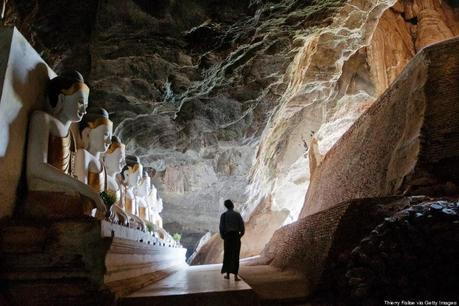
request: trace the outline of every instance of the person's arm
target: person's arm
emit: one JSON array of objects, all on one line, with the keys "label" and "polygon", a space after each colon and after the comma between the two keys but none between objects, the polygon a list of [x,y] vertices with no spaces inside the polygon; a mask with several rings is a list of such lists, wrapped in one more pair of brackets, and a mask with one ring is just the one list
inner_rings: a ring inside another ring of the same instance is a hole
[{"label": "person's arm", "polygon": [[222,214],[220,218],[219,229],[220,235],[223,240],[224,238],[225,231],[224,218],[224,214]]},{"label": "person's arm", "polygon": [[239,214],[238,213],[239,219],[240,237],[242,237],[245,233],[245,229],[244,222],[241,215]]}]

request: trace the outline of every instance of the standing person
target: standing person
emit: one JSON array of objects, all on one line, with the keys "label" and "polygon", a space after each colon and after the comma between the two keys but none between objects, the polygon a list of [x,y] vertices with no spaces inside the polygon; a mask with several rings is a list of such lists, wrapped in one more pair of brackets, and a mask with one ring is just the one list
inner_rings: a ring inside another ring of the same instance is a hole
[{"label": "standing person", "polygon": [[239,213],[234,211],[234,205],[231,200],[225,200],[224,204],[227,209],[227,211],[221,215],[219,229],[221,238],[224,239],[224,258],[221,273],[227,273],[223,278],[229,279],[230,273],[235,274],[235,281],[241,281],[238,277],[239,263],[239,257],[241,245],[240,239],[244,234],[245,231],[243,219]]}]

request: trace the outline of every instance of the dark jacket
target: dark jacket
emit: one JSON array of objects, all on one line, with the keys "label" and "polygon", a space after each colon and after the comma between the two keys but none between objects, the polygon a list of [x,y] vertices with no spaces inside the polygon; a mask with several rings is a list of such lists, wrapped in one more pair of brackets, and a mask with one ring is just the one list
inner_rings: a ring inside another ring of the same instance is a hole
[{"label": "dark jacket", "polygon": [[244,235],[245,231],[244,223],[242,218],[240,214],[231,209],[230,209],[221,215],[219,228],[220,234],[220,235],[224,240],[225,238],[225,234],[229,232],[238,232],[241,238]]}]

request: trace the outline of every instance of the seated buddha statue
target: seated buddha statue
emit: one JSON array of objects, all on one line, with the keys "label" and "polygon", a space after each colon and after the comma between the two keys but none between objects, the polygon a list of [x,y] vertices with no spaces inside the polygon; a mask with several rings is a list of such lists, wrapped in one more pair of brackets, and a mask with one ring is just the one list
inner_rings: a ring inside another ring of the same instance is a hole
[{"label": "seated buddha statue", "polygon": [[[108,184],[107,173],[100,154],[106,152],[111,143],[112,131],[113,125],[109,118],[108,112],[102,108],[90,108],[80,122],[79,127],[80,136],[83,144],[83,148],[79,148],[76,153],[75,164],[75,174],[78,179],[89,186],[95,194],[99,195],[102,191],[109,193]],[[111,196],[117,196],[113,192]]]},{"label": "seated buddha statue", "polygon": [[149,196],[151,192],[151,179],[144,167],[142,178],[139,184],[135,190],[136,201],[138,208],[138,216],[146,221],[150,221],[149,204]]},{"label": "seated buddha statue", "polygon": [[[97,218],[101,218],[105,215],[106,207],[101,198],[87,185],[75,178],[75,166],[74,168],[76,146],[70,127],[72,123],[79,122],[85,114],[88,103],[89,89],[80,73],[76,71],[70,71],[54,78],[50,81],[47,91],[47,95],[50,112],[36,111],[32,113],[29,125],[29,131],[27,149],[27,161],[26,170],[29,193],[28,197],[34,199],[38,203],[46,205],[48,213],[65,214],[70,210],[69,205],[63,206],[58,198],[62,195],[74,194],[90,200],[87,207],[79,200],[75,200],[73,207],[80,205],[82,214],[92,212],[94,207]],[[49,200],[53,195],[54,201]],[[49,206],[47,202],[54,202]]]},{"label": "seated buddha statue", "polygon": [[[158,196],[157,197],[156,192],[154,192],[155,196],[153,197],[152,195],[150,198],[150,219],[151,222],[160,228],[164,227],[163,226],[163,221],[161,216],[160,215],[163,209],[163,203],[162,199]],[[153,195],[153,191],[152,194]]]},{"label": "seated buddha statue", "polygon": [[150,174],[155,175],[156,171],[152,168],[146,168],[145,166],[144,171],[145,172],[143,181],[148,185],[144,187],[143,196],[146,202],[147,220],[149,221],[157,227],[162,227],[162,219],[159,214],[163,210],[162,200],[159,196],[158,192],[155,186],[151,180]]},{"label": "seated buddha statue", "polygon": [[138,157],[133,155],[127,155],[125,159],[125,165],[121,172],[121,176],[124,188],[123,197],[124,211],[129,215],[130,219],[130,226],[143,230],[145,230],[146,226],[145,223],[139,216],[138,204],[136,200],[135,189],[139,185],[142,175],[143,171],[143,167]]},{"label": "seated buddha statue", "polygon": [[[107,177],[107,188],[109,193],[115,196],[116,200],[115,205],[113,205],[114,212],[117,217],[118,222],[124,225],[128,225],[129,219],[127,215],[124,211],[122,206],[123,204],[121,200],[122,194],[122,179],[120,173],[124,164],[125,156],[125,146],[117,136],[112,136],[110,145],[105,153],[103,157],[103,161],[106,169]],[[111,220],[109,221],[115,222],[115,220]]]}]

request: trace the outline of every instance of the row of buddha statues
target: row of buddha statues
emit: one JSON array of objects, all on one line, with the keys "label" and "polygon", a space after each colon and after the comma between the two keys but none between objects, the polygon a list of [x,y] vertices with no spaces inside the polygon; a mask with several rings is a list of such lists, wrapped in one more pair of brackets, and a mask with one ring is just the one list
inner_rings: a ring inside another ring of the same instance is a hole
[{"label": "row of buddha statues", "polygon": [[162,202],[151,180],[148,169],[143,167],[138,157],[133,155],[125,155],[125,146],[118,137],[113,136],[113,124],[104,108],[88,108],[89,89],[80,73],[76,71],[69,71],[50,80],[47,90],[47,109],[33,112],[30,118],[27,148],[27,180],[29,192],[35,192],[48,194],[55,193],[76,194],[87,201],[81,201],[82,211],[87,215],[143,230],[148,228],[147,223],[157,229],[162,229],[162,220],[159,214],[162,210]]}]

